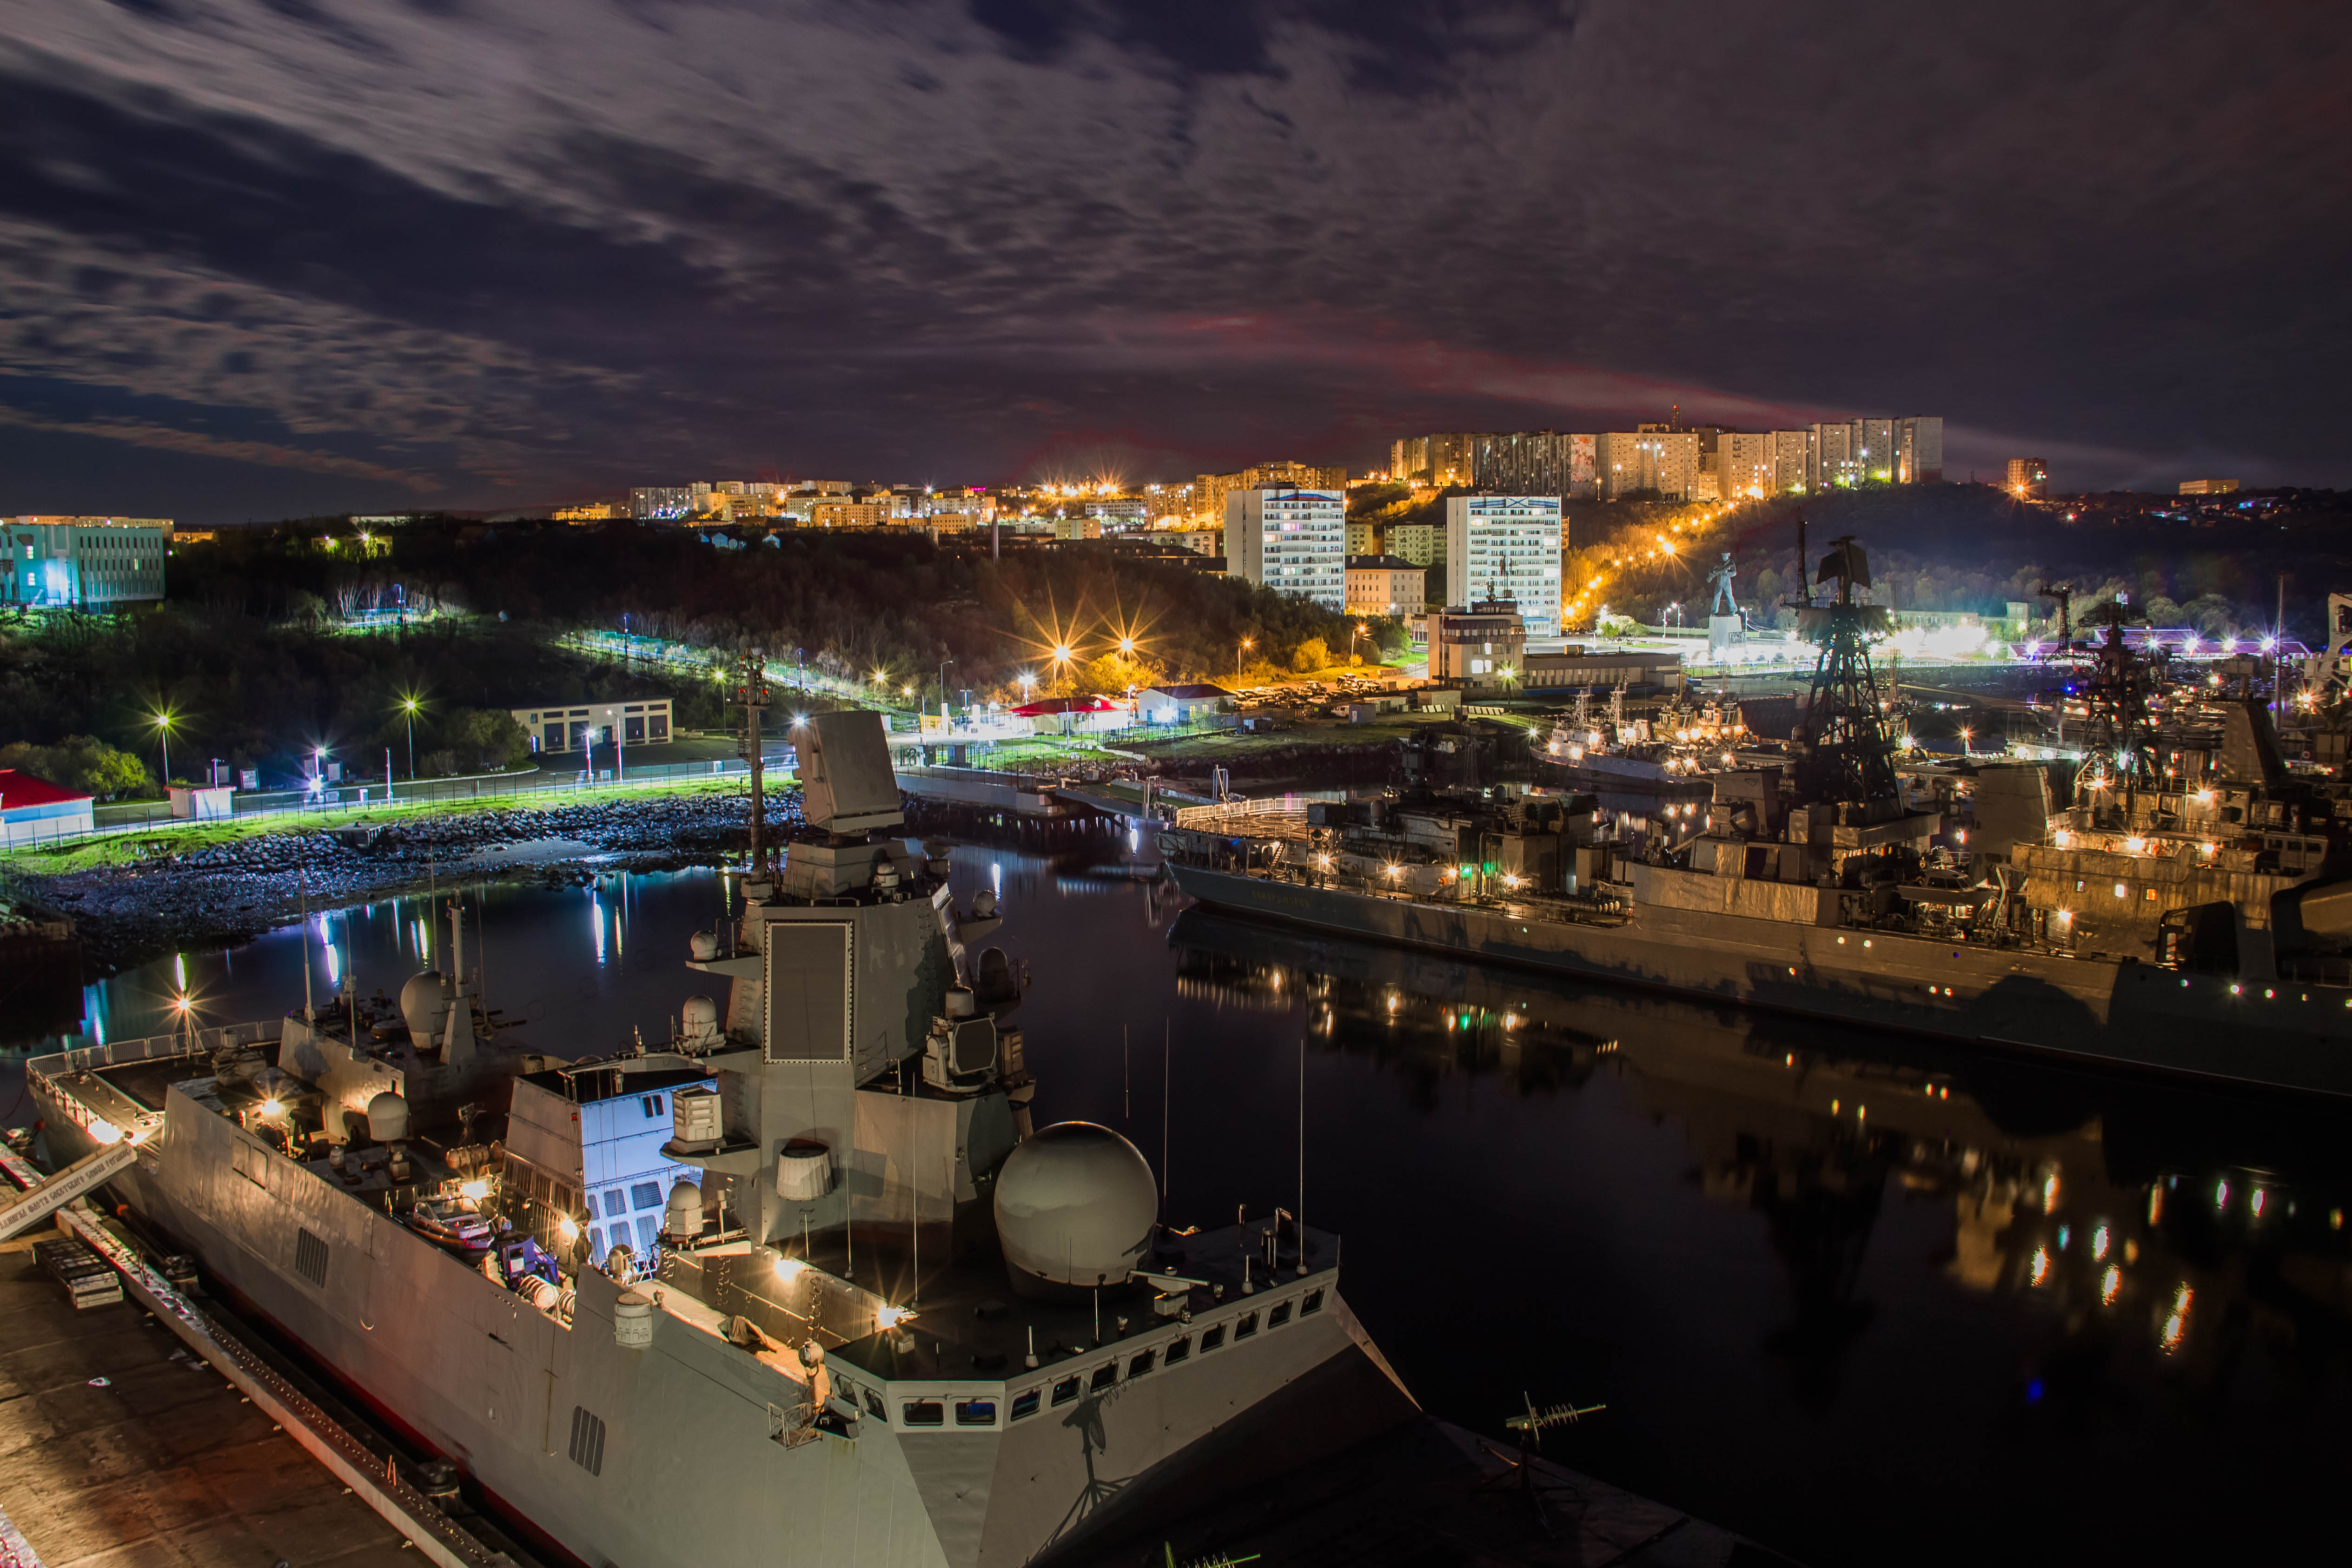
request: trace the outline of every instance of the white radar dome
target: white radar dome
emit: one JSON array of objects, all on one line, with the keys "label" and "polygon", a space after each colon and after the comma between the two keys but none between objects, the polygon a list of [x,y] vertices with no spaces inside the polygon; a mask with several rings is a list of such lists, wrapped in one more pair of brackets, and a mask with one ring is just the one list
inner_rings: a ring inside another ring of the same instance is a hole
[{"label": "white radar dome", "polygon": [[1025,1296],[1049,1298],[1101,1285],[1120,1285],[1148,1250],[1159,1207],[1156,1181],[1144,1157],[1131,1143],[1114,1130],[1089,1122],[1066,1122],[1045,1127],[1017,1146],[1006,1160],[995,1183],[994,1211],[1000,1238],[1015,1289]]},{"label": "white radar dome", "polygon": [[403,1097],[388,1090],[374,1095],[367,1103],[365,1113],[370,1138],[379,1143],[389,1143],[404,1140],[409,1136],[409,1107]]},{"label": "white radar dome", "polygon": [[399,1002],[403,1018],[414,1042],[421,1046],[438,1038],[446,1023],[451,1005],[451,987],[447,979],[437,970],[429,969],[412,976],[402,987]]},{"label": "white radar dome", "polygon": [[718,1003],[706,994],[688,997],[682,1006],[680,1025],[682,1036],[688,1040],[699,1040],[712,1038],[719,1032]]}]

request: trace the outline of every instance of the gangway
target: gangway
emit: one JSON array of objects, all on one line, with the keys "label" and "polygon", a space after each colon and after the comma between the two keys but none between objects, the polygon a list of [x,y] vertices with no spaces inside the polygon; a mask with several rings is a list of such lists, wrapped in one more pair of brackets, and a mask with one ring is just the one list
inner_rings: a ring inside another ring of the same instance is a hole
[{"label": "gangway", "polygon": [[97,1188],[135,1163],[137,1145],[127,1137],[110,1143],[24,1190],[0,1190],[0,1240],[9,1239],[47,1220],[67,1203]]}]

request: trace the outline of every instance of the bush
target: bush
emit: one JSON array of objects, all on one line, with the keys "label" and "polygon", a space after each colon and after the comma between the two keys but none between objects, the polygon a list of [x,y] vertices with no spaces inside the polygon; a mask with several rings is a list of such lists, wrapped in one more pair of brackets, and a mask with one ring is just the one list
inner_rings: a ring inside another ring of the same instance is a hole
[{"label": "bush", "polygon": [[73,736],[51,747],[20,742],[0,748],[0,768],[18,769],[68,789],[89,793],[100,801],[148,788],[151,779],[141,758],[89,736]]},{"label": "bush", "polygon": [[445,778],[457,774],[458,770],[457,754],[453,750],[446,747],[426,752],[419,760],[419,776],[426,778]]},{"label": "bush", "polygon": [[1328,667],[1331,663],[1328,646],[1324,639],[1318,637],[1307,637],[1298,643],[1293,655],[1292,663],[1294,670],[1299,673],[1313,673]]}]

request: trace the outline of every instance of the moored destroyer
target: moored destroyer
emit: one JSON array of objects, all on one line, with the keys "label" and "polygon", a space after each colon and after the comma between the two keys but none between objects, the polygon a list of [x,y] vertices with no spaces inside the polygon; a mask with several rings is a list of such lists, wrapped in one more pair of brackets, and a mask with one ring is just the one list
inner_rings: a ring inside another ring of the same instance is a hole
[{"label": "moored destroyer", "polygon": [[453,910],[450,973],[417,976],[395,1009],[344,996],[270,1021],[77,1050],[33,1061],[29,1074],[60,1155],[130,1137],[138,1155],[114,1185],[142,1227],[200,1260],[209,1285],[267,1321],[412,1441],[456,1463],[488,1501],[556,1556],[587,1563],[1013,1564],[1050,1559],[1181,1505],[1195,1477],[1268,1473],[1338,1448],[1413,1408],[1337,1293],[1338,1240],[1284,1214],[1199,1234],[1167,1228],[1149,1165],[1118,1133],[1080,1122],[1031,1130],[1013,972],[999,949],[972,950],[1000,920],[990,894],[958,910],[942,854],[892,837],[900,804],[875,715],[834,714],[801,734],[808,831],[772,867],[756,849],[732,934],[694,933],[689,967],[727,982],[725,999],[690,998],[668,1044],[579,1062],[524,1052],[502,1033],[465,968]]},{"label": "moored destroyer", "polygon": [[2267,1085],[2352,1095],[2352,891],[2343,831],[2352,798],[2286,772],[2264,707],[2250,698],[2227,706],[2224,744],[2203,758],[2167,757],[2147,720],[2148,672],[2111,613],[2091,694],[2095,710],[2081,772],[2062,805],[2045,768],[1985,765],[1966,777],[1974,816],[1965,827],[1906,796],[1868,651],[1887,618],[1856,595],[1871,581],[1863,550],[1841,539],[1821,564],[1827,603],[1804,588],[1799,636],[1822,650],[1786,766],[1714,773],[1704,814],[1644,821],[1639,842],[1620,838],[1593,795],[1412,794],[1282,817],[1210,808],[1184,811],[1160,841],[1169,874],[1188,895],[1226,909],[1475,959],[1538,967],[1982,1044]]}]

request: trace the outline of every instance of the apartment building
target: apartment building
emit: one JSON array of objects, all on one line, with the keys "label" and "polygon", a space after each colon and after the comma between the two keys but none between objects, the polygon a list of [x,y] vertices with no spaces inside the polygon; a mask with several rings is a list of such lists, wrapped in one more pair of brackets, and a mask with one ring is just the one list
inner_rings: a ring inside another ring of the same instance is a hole
[{"label": "apartment building", "polygon": [[1425,570],[1392,556],[1352,556],[1346,561],[1346,608],[1349,614],[1395,617],[1419,615],[1425,610]]},{"label": "apartment building", "polygon": [[1226,492],[1225,555],[1228,575],[1340,612],[1346,601],[1345,507],[1343,489],[1317,490],[1265,486]]},{"label": "apartment building", "polygon": [[1689,499],[1699,470],[1699,434],[1653,426],[1633,432],[1605,433],[1596,437],[1596,482],[1600,498],[1613,501],[1637,491],[1654,492],[1662,498]]},{"label": "apartment building", "polygon": [[1227,516],[1226,498],[1231,493],[1261,488],[1295,488],[1304,491],[1328,492],[1344,499],[1347,483],[1345,465],[1318,465],[1284,460],[1254,465],[1229,475],[1199,475],[1192,487],[1194,516],[1213,521]]},{"label": "apartment building", "polygon": [[1516,603],[1527,637],[1546,638],[1559,636],[1561,599],[1561,503],[1559,496],[1490,495],[1450,496],[1446,501],[1445,598],[1449,605],[1508,601]]},{"label": "apartment building", "polygon": [[1429,522],[1389,523],[1381,530],[1381,553],[1391,555],[1424,569],[1441,559],[1442,529]]},{"label": "apartment building", "polygon": [[1775,434],[1728,432],[1720,433],[1717,439],[1715,472],[1717,484],[1717,499],[1732,500],[1754,498],[1778,494]]}]

